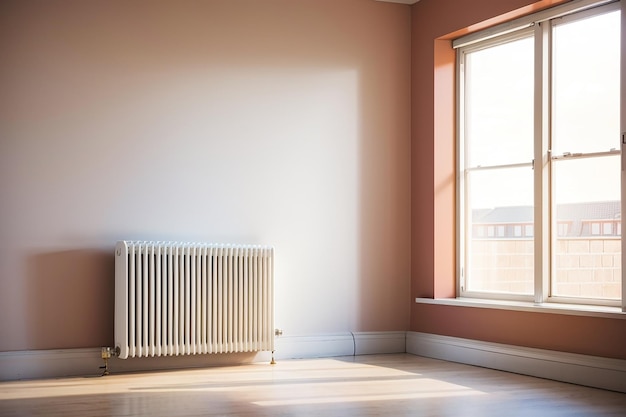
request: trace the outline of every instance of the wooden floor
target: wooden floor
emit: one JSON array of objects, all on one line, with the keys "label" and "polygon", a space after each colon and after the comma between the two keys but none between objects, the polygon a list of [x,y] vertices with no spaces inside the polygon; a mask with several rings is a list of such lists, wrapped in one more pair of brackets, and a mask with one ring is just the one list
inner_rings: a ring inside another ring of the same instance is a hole
[{"label": "wooden floor", "polygon": [[407,354],[396,354],[305,360],[284,360],[275,365],[260,364],[192,370],[112,375],[105,377],[73,378],[0,383],[0,416],[63,416],[67,417],[112,416],[415,416],[474,416],[481,417],[626,416],[626,394],[617,393],[419,357]]}]

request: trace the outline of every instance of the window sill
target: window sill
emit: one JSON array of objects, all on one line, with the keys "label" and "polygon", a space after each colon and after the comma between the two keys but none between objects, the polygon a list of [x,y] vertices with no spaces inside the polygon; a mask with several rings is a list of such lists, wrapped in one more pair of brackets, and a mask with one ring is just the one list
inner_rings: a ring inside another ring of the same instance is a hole
[{"label": "window sill", "polygon": [[552,303],[536,304],[529,302],[506,301],[500,300],[479,299],[467,298],[440,298],[436,299],[426,298],[416,298],[415,301],[418,304],[445,305],[449,306],[468,307],[498,309],[503,310],[532,312],[593,317],[599,317],[615,319],[626,319],[626,312],[621,311],[619,307],[598,306],[563,304]]}]

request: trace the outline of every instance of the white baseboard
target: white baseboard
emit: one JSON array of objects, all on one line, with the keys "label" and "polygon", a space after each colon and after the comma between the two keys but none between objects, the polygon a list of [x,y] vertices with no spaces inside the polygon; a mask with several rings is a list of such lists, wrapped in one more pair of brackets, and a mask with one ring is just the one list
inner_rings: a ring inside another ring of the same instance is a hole
[{"label": "white baseboard", "polygon": [[[314,335],[282,336],[275,339],[275,356],[277,360],[286,359],[346,356],[368,354],[405,352],[405,331],[399,332],[354,332]],[[33,379],[75,376],[92,376],[100,375],[102,371],[99,367],[103,365],[100,347],[80,349],[46,350],[0,352],[0,381],[26,379]],[[133,358],[122,360],[115,358],[109,359],[109,368],[111,373],[120,372],[143,371],[233,365],[258,362],[271,362],[271,352],[252,353],[195,355],[173,357]]]},{"label": "white baseboard", "polygon": [[100,357],[100,349],[92,348],[80,349],[45,350],[0,352],[0,381],[25,379],[44,378],[67,376],[90,375],[98,374],[99,368],[103,363]]},{"label": "white baseboard", "polygon": [[[408,352],[417,355],[571,383],[622,392],[626,392],[626,360],[613,359],[499,344],[431,334],[412,332],[347,332],[330,334],[290,336],[281,336],[276,339],[275,360]],[[0,352],[0,381],[26,379],[100,375],[103,362],[100,356],[100,348]],[[269,362],[272,356],[268,351],[258,353],[202,355],[171,357],[118,359],[112,358],[109,362],[111,373],[232,365],[257,362]]]},{"label": "white baseboard", "polygon": [[281,336],[276,338],[275,345],[276,352],[275,356],[277,360],[284,359],[295,359],[324,357],[347,356],[354,354],[354,339],[350,333],[334,333],[332,334],[315,335]]},{"label": "white baseboard", "polygon": [[[96,376],[101,375],[103,371],[100,367],[104,365],[100,348],[83,348],[77,349],[21,351],[0,352],[0,381],[81,376]],[[265,361],[269,362],[271,358],[271,353],[267,352],[253,353],[222,354],[204,355],[195,355],[168,357],[133,358],[124,360],[113,358],[109,359],[109,369],[111,373],[193,368],[232,365]]]},{"label": "white baseboard", "polygon": [[406,353],[406,331],[400,332],[357,332],[353,333],[355,340],[355,355],[379,354],[396,353]]},{"label": "white baseboard", "polygon": [[411,354],[516,373],[593,387],[621,392],[626,392],[626,360],[622,360],[516,346],[493,343],[432,334],[413,332],[407,332],[406,341],[406,351]]},{"label": "white baseboard", "polygon": [[284,359],[348,356],[369,354],[406,353],[406,332],[402,331],[391,332],[351,332],[320,335],[284,336],[276,338],[276,359]]}]

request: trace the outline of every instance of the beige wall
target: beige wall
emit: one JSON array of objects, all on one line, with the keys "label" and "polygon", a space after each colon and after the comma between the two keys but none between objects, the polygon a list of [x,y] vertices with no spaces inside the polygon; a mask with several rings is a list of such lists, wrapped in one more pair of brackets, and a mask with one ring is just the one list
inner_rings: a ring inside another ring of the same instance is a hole
[{"label": "beige wall", "polygon": [[117,239],[148,239],[272,244],[276,249],[276,325],[289,334],[347,331],[406,330],[409,322],[410,256],[410,6],[363,0],[338,0],[24,1],[0,2],[0,345],[0,351],[113,345],[113,246]]},{"label": "beige wall", "polygon": [[[563,0],[502,0],[495,2],[488,0],[422,0],[412,7],[412,182],[411,186],[412,206],[412,280],[411,297],[455,297],[455,220],[454,55],[450,40],[455,36],[472,31],[558,3]],[[592,317],[420,304],[412,304],[410,330],[479,340],[592,355],[626,359],[626,320]]]}]

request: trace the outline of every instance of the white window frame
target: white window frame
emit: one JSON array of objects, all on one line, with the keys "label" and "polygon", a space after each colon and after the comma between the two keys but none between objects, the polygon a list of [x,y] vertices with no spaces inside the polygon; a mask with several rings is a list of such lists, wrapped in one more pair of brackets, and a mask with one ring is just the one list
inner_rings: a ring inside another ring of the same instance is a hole
[{"label": "white window frame", "polygon": [[[622,296],[620,301],[592,299],[572,299],[550,296],[551,265],[554,261],[551,257],[550,248],[552,244],[550,230],[557,234],[558,226],[552,228],[550,223],[552,217],[549,191],[551,156],[549,151],[550,78],[549,57],[551,46],[550,33],[553,19],[563,17],[577,19],[588,13],[594,13],[621,9],[621,2],[610,0],[576,0],[500,25],[456,39],[452,46],[457,49],[457,115],[464,115],[463,76],[463,53],[472,52],[523,37],[534,31],[535,57],[534,76],[535,80],[534,131],[534,198],[535,202],[534,215],[534,292],[532,296],[512,294],[489,294],[467,291],[465,287],[466,239],[469,233],[466,215],[465,177],[466,167],[463,158],[467,151],[463,136],[464,132],[463,117],[457,117],[457,198],[457,296],[463,297],[518,301],[530,301],[537,305],[548,303],[565,303],[579,305],[619,306],[626,313],[626,250],[622,250]],[[610,151],[614,154],[621,154],[622,166],[621,204],[623,213],[626,197],[626,159],[624,149],[626,145],[626,133],[622,133],[621,150]],[[626,132],[625,97],[622,91],[621,130]],[[622,54],[622,75],[626,62],[626,57]],[[626,248],[626,237],[622,235],[622,248]],[[625,83],[625,75],[622,76],[621,84]]]}]

